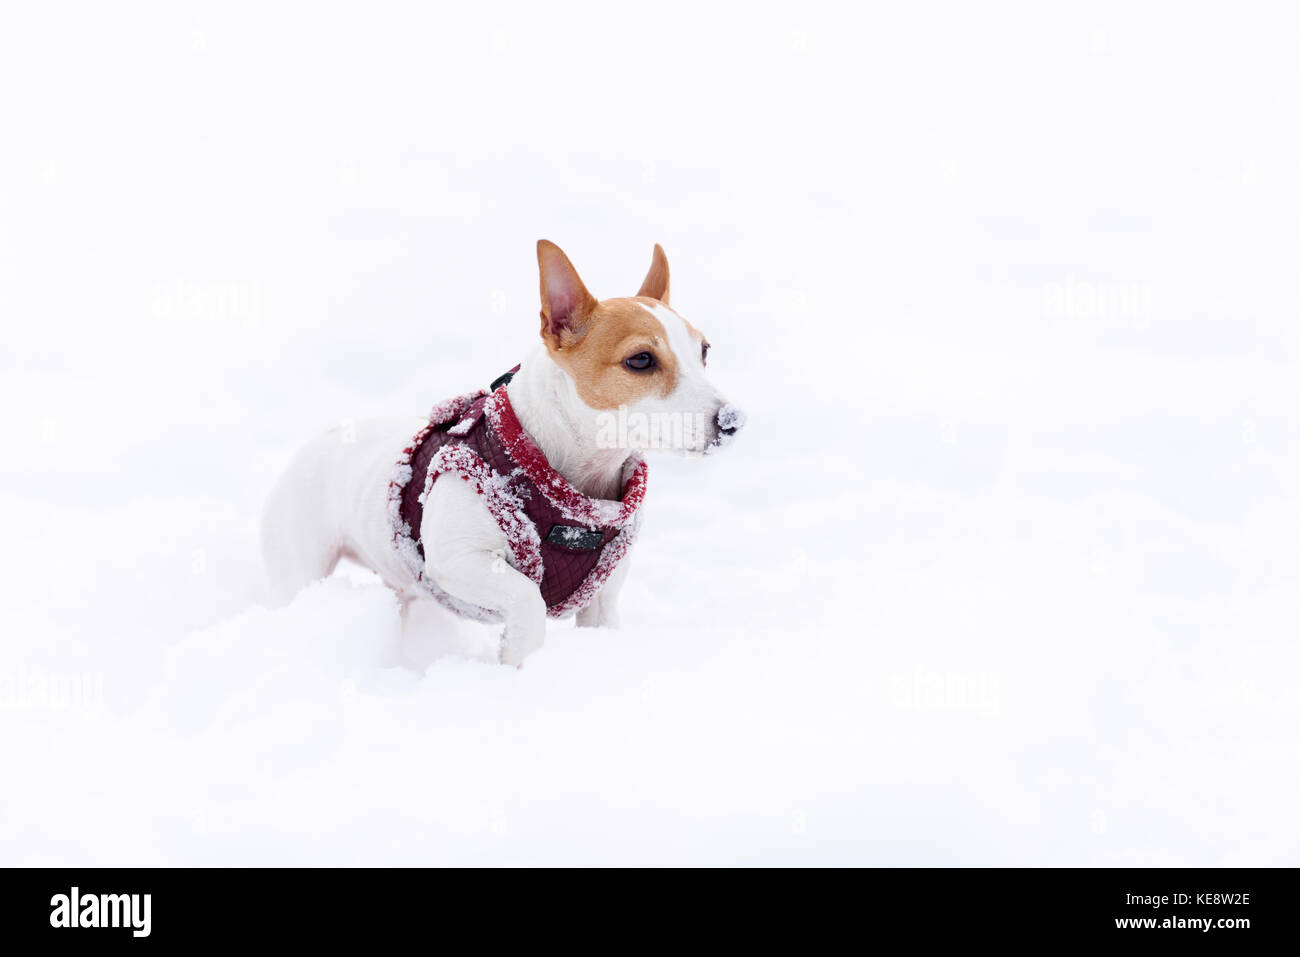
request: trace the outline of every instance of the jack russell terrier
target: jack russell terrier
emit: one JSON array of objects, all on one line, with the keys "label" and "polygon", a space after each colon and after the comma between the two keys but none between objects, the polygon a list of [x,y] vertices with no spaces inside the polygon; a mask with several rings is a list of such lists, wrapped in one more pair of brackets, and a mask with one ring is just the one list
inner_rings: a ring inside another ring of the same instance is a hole
[{"label": "jack russell terrier", "polygon": [[669,307],[669,268],[663,249],[656,244],[650,269],[636,297],[595,300],[560,247],[544,239],[537,244],[541,293],[541,343],[524,362],[479,391],[441,402],[418,428],[408,419],[366,421],[324,434],[299,452],[268,498],[262,526],[263,552],[275,601],[285,603],[305,585],[329,575],[343,556],[371,569],[399,594],[404,616],[412,601],[431,598],[469,619],[504,622],[498,660],[516,666],[543,643],[546,618],[576,614],[578,626],[617,626],[617,598],[628,568],[625,559],[637,533],[648,471],[640,453],[658,447],[698,456],[728,443],[745,419],[709,384],[705,370],[709,345],[703,334]]}]

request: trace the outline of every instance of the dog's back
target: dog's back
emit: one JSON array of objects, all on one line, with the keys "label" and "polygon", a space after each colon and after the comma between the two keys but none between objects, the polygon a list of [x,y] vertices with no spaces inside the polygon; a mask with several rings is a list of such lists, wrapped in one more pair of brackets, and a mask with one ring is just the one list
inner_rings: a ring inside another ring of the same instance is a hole
[{"label": "dog's back", "polygon": [[348,557],[377,572],[392,588],[406,587],[405,574],[391,550],[374,547],[387,536],[358,534],[358,530],[381,530],[387,526],[387,486],[400,452],[423,423],[419,418],[386,418],[353,422],[320,435],[298,451],[268,497],[262,519],[261,542],[272,603],[285,604],[304,586],[331,574],[341,557]]}]

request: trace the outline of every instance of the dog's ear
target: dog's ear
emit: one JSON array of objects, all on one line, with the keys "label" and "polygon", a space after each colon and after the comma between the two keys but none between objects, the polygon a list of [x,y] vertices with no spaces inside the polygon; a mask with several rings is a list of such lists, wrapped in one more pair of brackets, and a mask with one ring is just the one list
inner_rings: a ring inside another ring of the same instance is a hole
[{"label": "dog's ear", "polygon": [[598,303],[588,291],[565,253],[555,244],[547,240],[539,240],[537,246],[540,277],[541,307],[541,336],[549,348],[556,349],[581,337],[588,319]]},{"label": "dog's ear", "polygon": [[652,263],[637,295],[657,299],[665,304],[669,304],[669,293],[670,282],[668,262],[662,246],[656,243],[653,252]]}]

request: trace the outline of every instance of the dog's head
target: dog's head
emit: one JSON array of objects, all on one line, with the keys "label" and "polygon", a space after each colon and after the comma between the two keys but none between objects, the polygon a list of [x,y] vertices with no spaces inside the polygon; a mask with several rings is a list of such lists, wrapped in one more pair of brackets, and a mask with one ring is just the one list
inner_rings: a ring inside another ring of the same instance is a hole
[{"label": "dog's head", "polygon": [[744,423],[744,413],[729,404],[709,382],[706,368],[710,345],[704,334],[669,306],[669,266],[663,249],[656,243],[650,268],[636,296],[597,300],[589,293],[566,254],[555,244],[543,239],[538,244],[541,291],[541,337],[550,357],[572,380],[577,396],[601,421],[597,439],[604,446],[641,450],[662,448],[690,454],[706,453],[728,442]]}]

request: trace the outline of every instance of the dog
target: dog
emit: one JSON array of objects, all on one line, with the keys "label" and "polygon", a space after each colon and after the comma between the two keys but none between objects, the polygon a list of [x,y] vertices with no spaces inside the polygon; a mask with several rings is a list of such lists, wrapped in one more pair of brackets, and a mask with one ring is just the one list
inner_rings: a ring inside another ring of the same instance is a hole
[{"label": "dog", "polygon": [[745,417],[711,385],[706,374],[709,342],[670,306],[670,267],[661,245],[654,246],[651,266],[636,296],[597,301],[560,247],[543,239],[537,243],[541,299],[540,342],[523,362],[485,388],[438,404],[427,420],[372,420],[333,430],[300,450],[269,496],[262,521],[262,547],[274,602],[283,604],[306,585],[329,575],[344,556],[375,572],[399,596],[404,620],[412,602],[433,599],[465,617],[503,623],[498,659],[517,667],[544,642],[546,618],[576,615],[578,626],[617,627],[619,593],[627,573],[627,557],[639,527],[648,471],[642,453],[661,447],[695,457],[729,444]]}]

